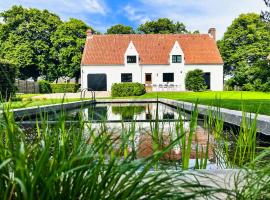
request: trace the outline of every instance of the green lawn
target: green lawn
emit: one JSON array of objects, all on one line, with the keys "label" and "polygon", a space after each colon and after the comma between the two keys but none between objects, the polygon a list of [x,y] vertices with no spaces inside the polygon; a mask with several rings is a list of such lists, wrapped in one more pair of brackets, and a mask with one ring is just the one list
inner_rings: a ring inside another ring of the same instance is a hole
[{"label": "green lawn", "polygon": [[[130,98],[138,98],[142,99],[149,98],[166,98],[175,100],[179,100],[189,102],[195,102],[198,100],[199,104],[212,105],[216,106],[218,103],[222,107],[237,110],[242,110],[242,106],[244,105],[246,111],[251,112],[255,112],[255,114],[258,110],[260,114],[270,115],[270,93],[256,92],[247,92],[229,91],[224,92],[157,92],[147,93],[144,95],[137,97],[127,97]],[[12,102],[11,105],[12,108],[20,108],[53,104],[60,103],[64,100],[60,99],[30,99],[38,94],[31,94],[29,95],[21,95],[23,101]],[[81,100],[79,99],[65,99],[65,102],[71,102]]]},{"label": "green lawn", "polygon": [[259,109],[259,113],[262,114],[270,115],[270,93],[256,92],[247,92],[229,91],[224,92],[157,92],[148,93],[136,98],[157,98],[157,96],[160,98],[165,98],[184,101],[191,102],[195,102],[198,100],[199,104],[210,105],[216,105],[220,103],[221,107],[237,110],[242,110],[242,105],[244,105],[246,111],[251,112],[257,112]]},{"label": "green lawn", "polygon": [[[61,103],[64,101],[61,99],[35,99],[33,100],[27,100],[11,102],[10,105],[11,108],[13,109],[20,108],[24,108],[38,106],[54,104]],[[65,98],[64,103],[78,101],[81,99],[66,99]],[[6,103],[5,103],[6,105],[8,104]]]}]

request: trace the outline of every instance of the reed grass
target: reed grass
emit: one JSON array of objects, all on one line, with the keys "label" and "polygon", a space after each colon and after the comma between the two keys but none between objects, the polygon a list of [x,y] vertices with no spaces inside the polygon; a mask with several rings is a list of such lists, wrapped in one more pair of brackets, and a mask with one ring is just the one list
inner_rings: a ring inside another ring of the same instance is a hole
[{"label": "reed grass", "polygon": [[[79,118],[78,123],[70,124],[66,123],[66,114],[62,111],[57,120],[57,124],[53,125],[49,124],[46,114],[40,114],[41,123],[37,123],[34,127],[27,129],[14,120],[14,116],[6,106],[0,118],[0,132],[1,136],[0,145],[0,199],[37,199],[188,199],[205,198],[211,196],[215,196],[219,192],[230,196],[230,191],[222,188],[218,188],[201,184],[196,178],[190,179],[190,176],[196,176],[191,173],[184,173],[181,171],[168,172],[164,170],[152,171],[164,154],[168,152],[178,143],[181,138],[179,137],[162,148],[156,149],[152,156],[142,159],[134,159],[134,154],[126,151],[127,147],[134,138],[134,125],[128,129],[124,129],[119,139],[113,137],[104,123],[98,130],[93,129],[91,123],[83,121],[83,113]],[[120,138],[121,144],[117,150],[115,145]]]},{"label": "reed grass", "polygon": [[[0,199],[142,199],[196,199],[200,198],[211,199],[235,198],[240,199],[267,199],[269,195],[269,165],[270,149],[257,156],[256,151],[256,119],[250,123],[243,120],[238,137],[235,142],[236,146],[232,147],[227,134],[223,134],[223,121],[219,109],[213,111],[209,110],[209,117],[205,118],[204,125],[207,129],[208,139],[205,149],[196,143],[196,164],[195,169],[205,169],[207,165],[210,136],[212,134],[216,140],[215,146],[223,160],[220,160],[220,165],[243,168],[235,179],[235,187],[231,190],[219,185],[210,177],[189,171],[190,165],[190,157],[192,145],[192,139],[196,134],[198,115],[198,109],[196,103],[190,117],[189,129],[185,130],[184,121],[187,116],[183,110],[179,110],[178,120],[175,124],[174,130],[170,133],[170,142],[164,142],[163,134],[164,130],[158,119],[159,110],[156,111],[156,119],[150,122],[151,133],[153,142],[153,154],[146,158],[137,159],[135,143],[136,122],[132,121],[128,127],[123,123],[118,137],[114,137],[104,121],[98,130],[93,128],[91,122],[85,121],[82,112],[80,112],[78,123],[66,124],[66,113],[62,111],[58,117],[56,125],[48,124],[48,114],[41,114],[39,118],[41,122],[30,128],[21,127],[19,122],[16,122],[8,104],[5,104],[0,120]],[[181,146],[181,170],[169,171],[160,167],[160,162],[164,155],[172,150],[176,146]],[[207,183],[200,183],[200,178],[207,179]],[[230,150],[236,149],[232,157]]]}]

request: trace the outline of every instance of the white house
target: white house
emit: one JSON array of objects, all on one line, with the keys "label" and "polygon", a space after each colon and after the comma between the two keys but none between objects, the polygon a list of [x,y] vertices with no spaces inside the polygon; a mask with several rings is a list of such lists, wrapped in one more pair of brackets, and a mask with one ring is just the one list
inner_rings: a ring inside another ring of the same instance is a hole
[{"label": "white house", "polygon": [[81,82],[82,88],[91,88],[97,91],[110,91],[113,83],[128,82],[137,82],[145,84],[149,90],[155,91],[158,90],[185,91],[185,76],[188,71],[196,69],[200,69],[204,71],[205,75],[205,79],[209,89],[215,91],[223,91],[223,62],[216,44],[215,37],[215,29],[211,28],[208,34],[146,34],[114,35],[92,35],[91,31],[87,31],[87,37],[81,64]]}]

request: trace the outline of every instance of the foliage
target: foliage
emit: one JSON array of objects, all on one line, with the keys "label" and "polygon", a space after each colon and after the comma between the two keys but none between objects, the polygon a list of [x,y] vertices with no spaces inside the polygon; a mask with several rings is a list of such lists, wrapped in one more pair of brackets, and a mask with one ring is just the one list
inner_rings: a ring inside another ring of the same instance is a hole
[{"label": "foliage", "polygon": [[112,106],[112,112],[115,114],[119,114],[121,115],[123,120],[127,119],[128,120],[133,120],[134,115],[136,115],[140,114],[146,110],[145,106]]},{"label": "foliage", "polygon": [[86,31],[89,27],[82,21],[77,19],[71,18],[70,20],[59,25],[56,30],[51,37],[52,47],[51,52],[53,57],[57,64],[57,68],[53,70],[49,70],[50,75],[50,79],[53,80],[57,79],[62,76],[71,77],[75,77],[77,81],[80,76],[80,66],[82,54],[85,42],[85,35]]},{"label": "foliage", "polygon": [[140,83],[116,83],[114,84],[113,84],[111,89],[112,93],[112,97],[121,97],[134,96],[138,96],[142,95],[146,92],[145,89],[144,85]]},{"label": "foliage", "polygon": [[108,29],[107,30],[107,34],[134,34],[135,32],[131,26],[127,26],[120,24],[116,24],[118,25],[115,25],[111,27]]},{"label": "foliage", "polygon": [[[82,112],[80,120],[76,123],[70,124],[65,121],[66,117],[65,113],[60,114],[56,125],[50,125],[44,117],[48,114],[41,115],[41,124],[34,123],[33,127],[27,129],[23,129],[16,123],[12,114],[6,107],[3,118],[1,118],[0,135],[6,140],[0,140],[0,195],[1,199],[67,199],[76,199],[79,197],[82,199],[185,199],[216,198],[220,195],[232,195],[229,190],[212,186],[216,183],[205,175],[196,175],[196,173],[179,171],[164,171],[166,170],[152,171],[153,168],[165,154],[171,150],[174,145],[178,142],[179,138],[177,138],[161,150],[158,150],[148,157],[143,159],[135,159],[135,152],[128,152],[125,156],[124,152],[126,147],[135,142],[134,140],[129,141],[129,137],[135,131],[123,126],[122,130],[126,137],[114,137],[104,123],[99,129],[93,129],[91,124],[84,122],[82,118]],[[195,177],[197,176],[202,178],[206,184],[200,183]]]},{"label": "foliage", "polygon": [[159,18],[158,20],[154,21],[149,21],[144,24],[139,25],[138,30],[140,32],[146,34],[157,34],[162,33],[160,34],[178,33],[188,33],[187,29],[186,31],[186,26],[182,23],[179,22],[173,23],[173,21],[167,18]]},{"label": "foliage", "polygon": [[44,94],[49,93],[53,92],[52,91],[52,89],[50,84],[51,83],[45,80],[40,80],[39,82],[38,80],[39,88],[39,92],[43,94],[44,92]]},{"label": "foliage", "polygon": [[62,83],[64,84],[56,83],[52,83],[50,84],[52,91],[52,93],[72,93],[77,92],[80,86],[79,84],[69,83]]},{"label": "foliage", "polygon": [[204,75],[202,70],[196,69],[197,70],[190,71],[186,74],[185,83],[186,89],[190,90],[191,91],[196,91],[194,92],[202,91],[206,90],[206,84],[204,79]]},{"label": "foliage", "polygon": [[[267,87],[269,80],[268,76],[270,72],[269,63],[267,60],[270,50],[270,26],[268,26],[267,22],[262,21],[258,14],[251,13],[249,14],[243,14],[234,20],[232,24],[228,28],[223,37],[218,43],[219,48],[224,61],[224,69],[226,74],[231,73],[233,76],[234,81],[233,81],[235,85],[248,89],[264,91],[269,91],[270,89]],[[260,82],[262,85],[262,87],[257,88],[256,83]],[[248,86],[244,85],[248,84]]]},{"label": "foliage", "polygon": [[15,81],[16,71],[15,66],[8,62],[4,60],[0,60],[0,94],[2,99],[8,100],[15,92]]},{"label": "foliage", "polygon": [[48,68],[55,68],[55,61],[51,59],[50,50],[52,46],[50,39],[51,34],[57,29],[57,27],[61,22],[60,18],[57,15],[53,14],[46,10],[41,10],[30,8],[28,9],[21,6],[14,6],[8,10],[1,13],[0,15],[3,19],[4,23],[2,24],[0,37],[1,45],[0,56],[10,61],[16,65],[19,69],[19,74],[20,78],[25,79],[32,77],[35,79],[40,75],[42,71]]}]

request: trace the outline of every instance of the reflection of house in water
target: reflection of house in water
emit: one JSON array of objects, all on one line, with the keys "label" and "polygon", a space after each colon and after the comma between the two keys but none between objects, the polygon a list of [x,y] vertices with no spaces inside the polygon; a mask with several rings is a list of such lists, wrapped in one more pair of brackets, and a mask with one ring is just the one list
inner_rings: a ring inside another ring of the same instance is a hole
[{"label": "reflection of house in water", "polygon": [[[196,144],[198,144],[198,152],[200,158],[202,152],[204,158],[204,156],[207,148],[206,148],[208,140],[208,135],[206,131],[202,128],[198,127],[196,131],[196,136],[194,135],[192,142],[192,148],[190,156],[190,159],[196,159]],[[153,153],[153,139],[152,135],[148,134],[142,134],[137,137],[139,137],[137,147],[137,154],[138,158],[145,158],[151,156]],[[170,160],[180,160],[182,155],[181,154],[181,148],[178,147],[174,148],[168,153],[163,157],[163,159]],[[163,144],[159,144],[162,146],[163,145],[164,147],[170,143],[171,137],[167,134],[169,133],[165,133],[163,136]],[[210,146],[208,150],[209,159],[213,158],[214,154],[213,149],[210,144],[209,146]],[[211,144],[213,141],[211,137],[210,136],[209,143]],[[197,143],[195,138],[196,138],[197,136]]]},{"label": "reflection of house in water", "polygon": [[139,103],[135,104],[133,103],[131,104],[98,104],[92,107],[86,108],[84,109],[84,113],[89,113],[84,116],[89,118],[85,118],[86,121],[121,121],[144,120],[148,120],[155,119],[158,114],[158,119],[162,120],[164,119],[165,120],[176,119],[178,114],[175,109],[172,108],[162,104],[151,103],[147,104]]}]

